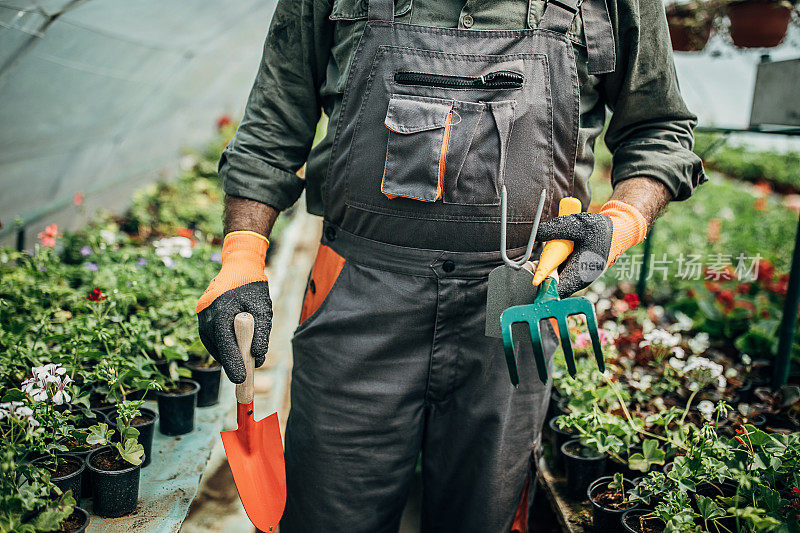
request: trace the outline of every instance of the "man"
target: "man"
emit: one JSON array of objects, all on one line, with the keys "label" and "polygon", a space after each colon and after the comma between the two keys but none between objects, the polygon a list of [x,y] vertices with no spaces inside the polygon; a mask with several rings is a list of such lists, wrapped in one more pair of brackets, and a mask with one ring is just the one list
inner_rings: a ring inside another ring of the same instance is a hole
[{"label": "man", "polygon": [[[539,383],[529,348],[520,358],[520,388],[510,386],[500,340],[483,336],[488,272],[499,264],[499,195],[503,185],[508,191],[510,254],[521,255],[542,189],[549,198],[537,240],[564,238],[576,241],[575,250],[561,270],[561,295],[579,291],[628,248],[641,240],[667,202],[686,199],[705,178],[698,158],[690,151],[695,118],[684,106],[677,85],[661,0],[526,0],[284,0],[279,0],[266,42],[263,59],[239,130],[223,154],[219,168],[227,198],[223,267],[197,305],[201,338],[234,383],[244,380],[243,363],[233,341],[232,317],[245,310],[257,319],[253,353],[259,366],[267,351],[271,312],[264,262],[270,230],[279,212],[293,204],[305,188],[308,211],[324,216],[323,239],[309,280],[300,325],[295,333],[291,407],[285,438],[288,494],[281,532],[371,532],[396,531],[420,452],[423,461],[423,531],[459,532],[524,530],[531,452],[537,453],[550,387]],[[613,197],[598,213],[556,217],[559,199],[574,195],[587,207],[594,141],[603,128],[606,105],[614,112],[605,139],[614,154]],[[310,149],[321,110],[330,118],[326,137]],[[307,162],[305,180],[294,174]]]}]

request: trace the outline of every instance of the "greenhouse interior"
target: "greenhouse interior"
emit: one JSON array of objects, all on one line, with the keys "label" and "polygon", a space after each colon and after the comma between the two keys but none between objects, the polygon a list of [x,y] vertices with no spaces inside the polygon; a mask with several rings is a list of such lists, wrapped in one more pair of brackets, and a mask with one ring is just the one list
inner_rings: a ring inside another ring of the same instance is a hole
[{"label": "greenhouse interior", "polygon": [[0,0],[0,533],[76,532],[627,533],[800,533],[800,11],[796,0],[246,0],[226,1]]}]

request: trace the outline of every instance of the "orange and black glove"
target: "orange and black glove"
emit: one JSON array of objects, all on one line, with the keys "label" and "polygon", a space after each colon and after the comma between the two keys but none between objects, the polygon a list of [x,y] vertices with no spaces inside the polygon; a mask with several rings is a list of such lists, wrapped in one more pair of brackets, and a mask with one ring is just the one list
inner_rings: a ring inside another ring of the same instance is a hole
[{"label": "orange and black glove", "polygon": [[[583,212],[565,216],[559,216],[540,224],[537,235],[537,241],[548,241],[556,239],[564,239],[574,242],[574,249],[564,263],[559,273],[559,296],[564,298],[588,286],[616,261],[621,254],[644,239],[648,229],[646,220],[636,208],[622,201],[612,200],[603,205],[598,213]],[[544,272],[540,277],[544,278],[548,272]]]},{"label": "orange and black glove", "polygon": [[255,327],[251,351],[257,368],[264,363],[267,352],[272,319],[272,307],[265,268],[265,261],[269,242],[263,235],[249,231],[234,231],[225,236],[222,252],[222,268],[198,301],[196,309],[201,340],[208,351],[223,367],[229,379],[238,384],[245,380],[245,366],[235,338],[234,329],[234,317],[241,312],[248,312],[254,317]]}]

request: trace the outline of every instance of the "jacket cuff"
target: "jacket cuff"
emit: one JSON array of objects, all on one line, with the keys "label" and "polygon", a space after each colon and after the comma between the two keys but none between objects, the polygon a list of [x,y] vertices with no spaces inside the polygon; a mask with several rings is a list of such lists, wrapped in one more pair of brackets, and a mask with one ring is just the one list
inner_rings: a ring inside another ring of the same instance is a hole
[{"label": "jacket cuff", "polygon": [[674,143],[660,140],[649,139],[632,142],[619,146],[614,153],[611,180],[613,186],[626,179],[637,177],[648,177],[662,182],[672,194],[674,201],[689,199],[699,185],[707,181],[700,158],[690,150]]},{"label": "jacket cuff", "polygon": [[257,201],[269,205],[277,210],[282,211],[292,206],[300,197],[305,186],[305,180],[292,173],[270,165],[255,157],[226,149],[221,157],[218,169],[224,192],[229,195],[241,197]]}]

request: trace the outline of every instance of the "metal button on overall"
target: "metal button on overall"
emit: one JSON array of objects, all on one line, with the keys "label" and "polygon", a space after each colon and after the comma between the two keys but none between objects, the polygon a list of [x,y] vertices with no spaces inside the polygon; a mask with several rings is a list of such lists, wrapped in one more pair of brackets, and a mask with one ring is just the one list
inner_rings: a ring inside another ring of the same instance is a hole
[{"label": "metal button on overall", "polygon": [[462,25],[466,28],[470,28],[474,25],[474,20],[472,16],[468,14],[467,14],[462,17]]},{"label": "metal button on overall", "polygon": [[455,269],[455,265],[454,261],[450,260],[446,260],[443,262],[442,269],[447,273],[452,273]]},{"label": "metal button on overall", "polygon": [[331,242],[335,241],[336,237],[336,231],[334,227],[329,226],[325,231],[325,236],[327,240]]}]

